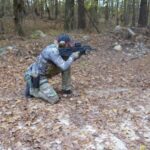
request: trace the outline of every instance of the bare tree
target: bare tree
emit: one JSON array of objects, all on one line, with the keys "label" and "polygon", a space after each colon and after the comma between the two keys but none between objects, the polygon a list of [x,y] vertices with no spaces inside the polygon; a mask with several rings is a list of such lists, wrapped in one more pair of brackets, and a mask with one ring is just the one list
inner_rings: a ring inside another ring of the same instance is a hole
[{"label": "bare tree", "polygon": [[149,22],[149,18],[150,6],[150,0],[148,2],[148,8],[147,19]]},{"label": "bare tree", "polygon": [[1,1],[0,6],[0,32],[1,34],[4,33],[4,27],[2,17],[3,19],[4,14],[5,4],[5,0],[1,0],[0,3]]},{"label": "bare tree", "polygon": [[105,2],[105,20],[108,21],[109,19],[109,1],[107,0]]},{"label": "bare tree", "polygon": [[127,11],[127,4],[128,0],[124,0],[124,25],[127,25],[129,21],[128,18],[129,20],[128,16]]},{"label": "bare tree", "polygon": [[119,25],[119,0],[116,1],[116,6],[117,7],[116,10],[117,8],[116,12],[117,10],[116,15],[116,25]]},{"label": "bare tree", "polygon": [[64,29],[66,30],[70,30],[74,28],[74,0],[66,0],[65,5],[65,16]]},{"label": "bare tree", "polygon": [[58,0],[55,0],[55,19],[57,19],[58,15]]},{"label": "bare tree", "polygon": [[25,11],[24,2],[24,0],[14,0],[13,3],[14,1],[13,5],[14,11],[14,17],[15,15],[14,19],[16,31],[21,37],[22,35],[23,37],[24,33],[22,26],[23,19]]},{"label": "bare tree", "polygon": [[140,11],[139,18],[138,22],[139,26],[143,27],[147,26],[148,20],[148,16],[147,18],[148,14],[148,7],[147,3],[148,5],[147,0],[141,0],[140,7]]},{"label": "bare tree", "polygon": [[50,8],[48,4],[48,2],[49,1],[45,0],[45,4],[46,10],[48,14],[48,18],[49,20],[52,19],[51,14]]},{"label": "bare tree", "polygon": [[136,22],[135,18],[136,19],[135,6],[135,0],[133,0],[132,3],[133,14],[132,15],[132,26],[135,26],[135,20]]},{"label": "bare tree", "polygon": [[0,17],[3,17],[4,16],[5,4],[5,0],[0,0]]},{"label": "bare tree", "polygon": [[84,29],[86,26],[85,14],[84,1],[85,0],[78,0],[78,29]]}]

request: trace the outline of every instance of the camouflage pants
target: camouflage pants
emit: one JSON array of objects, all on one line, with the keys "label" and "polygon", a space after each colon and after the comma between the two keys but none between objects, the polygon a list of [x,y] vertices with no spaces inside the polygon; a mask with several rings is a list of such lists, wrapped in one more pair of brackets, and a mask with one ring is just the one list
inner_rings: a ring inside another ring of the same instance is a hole
[{"label": "camouflage pants", "polygon": [[53,88],[48,82],[48,79],[46,78],[52,77],[57,74],[61,72],[62,76],[62,90],[71,90],[72,86],[71,85],[71,71],[70,67],[68,70],[62,72],[57,68],[56,68],[52,70],[49,70],[49,74],[48,72],[47,76],[42,76],[40,77],[39,86],[40,84],[39,88],[33,88],[30,75],[27,72],[25,75],[25,80],[27,83],[27,87],[28,85],[30,95],[34,97],[40,98],[47,101],[52,104],[53,104],[59,101],[59,97],[55,90]]},{"label": "camouflage pants", "polygon": [[56,68],[51,67],[53,68],[49,69],[48,74],[46,76],[47,78],[51,78],[56,75],[60,73],[61,71],[62,78],[62,90],[71,90],[72,89],[71,80],[71,68],[69,68],[65,71],[62,71],[58,68],[54,67]]}]

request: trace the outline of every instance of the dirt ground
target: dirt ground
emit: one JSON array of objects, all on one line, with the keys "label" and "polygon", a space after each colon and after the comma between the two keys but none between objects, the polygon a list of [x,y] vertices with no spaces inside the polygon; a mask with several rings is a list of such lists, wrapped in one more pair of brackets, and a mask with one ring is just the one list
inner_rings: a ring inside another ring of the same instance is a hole
[{"label": "dirt ground", "polygon": [[[41,39],[28,39],[12,38],[7,41],[2,41],[8,46],[8,51],[0,57],[0,141],[0,150],[150,150],[150,53],[147,53],[137,58],[131,59],[130,55],[122,51],[115,51],[112,46],[116,41],[111,36],[103,35],[91,34],[89,44],[98,49],[76,61],[72,66],[72,82],[74,90],[74,94],[69,96],[60,94],[61,101],[55,105],[51,105],[46,102],[39,99],[26,99],[23,94],[24,92],[24,84],[23,75],[28,65],[33,62],[38,52],[49,43],[52,42],[53,37],[49,35]],[[49,80],[50,83],[57,91],[61,91],[61,76],[59,75]],[[81,39],[83,35],[81,34],[74,34],[75,38]]]}]

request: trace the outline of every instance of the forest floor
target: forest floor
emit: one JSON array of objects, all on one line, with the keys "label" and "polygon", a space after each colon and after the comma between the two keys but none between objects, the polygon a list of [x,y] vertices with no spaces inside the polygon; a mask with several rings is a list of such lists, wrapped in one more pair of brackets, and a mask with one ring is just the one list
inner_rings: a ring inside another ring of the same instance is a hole
[{"label": "forest floor", "polygon": [[[72,81],[74,89],[74,95],[69,96],[60,94],[61,100],[58,104],[52,105],[42,100],[33,98],[26,99],[23,94],[25,84],[23,79],[23,75],[29,64],[33,62],[38,52],[48,44],[52,42],[54,37],[49,35],[41,39],[22,39],[18,37],[13,37],[8,40],[0,41],[6,44],[8,51],[0,57],[0,142],[0,150],[85,150],[150,150],[150,53],[147,52],[143,54],[139,51],[136,53],[130,53],[134,51],[131,43],[128,48],[119,51],[113,50],[113,45],[116,41],[115,36],[107,35],[90,34],[89,44],[98,49],[90,54],[82,57],[72,65]],[[59,75],[49,80],[50,84],[59,92],[61,89],[61,76]],[[84,35],[72,33],[75,38],[81,39]]]}]

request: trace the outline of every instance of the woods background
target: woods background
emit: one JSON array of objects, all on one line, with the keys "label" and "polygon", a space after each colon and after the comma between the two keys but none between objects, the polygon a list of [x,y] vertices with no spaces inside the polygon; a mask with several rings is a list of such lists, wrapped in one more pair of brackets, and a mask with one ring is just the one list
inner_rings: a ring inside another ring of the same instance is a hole
[{"label": "woods background", "polygon": [[51,30],[49,29],[65,30],[69,31],[79,29],[83,29],[91,32],[95,32],[95,31],[99,33],[111,28],[116,25],[131,26],[140,26],[144,27],[150,24],[149,10],[150,10],[150,0],[0,0],[0,34],[7,33],[13,33],[15,29],[19,35],[25,35],[25,33],[29,33],[36,29],[40,29],[44,31]]}]

